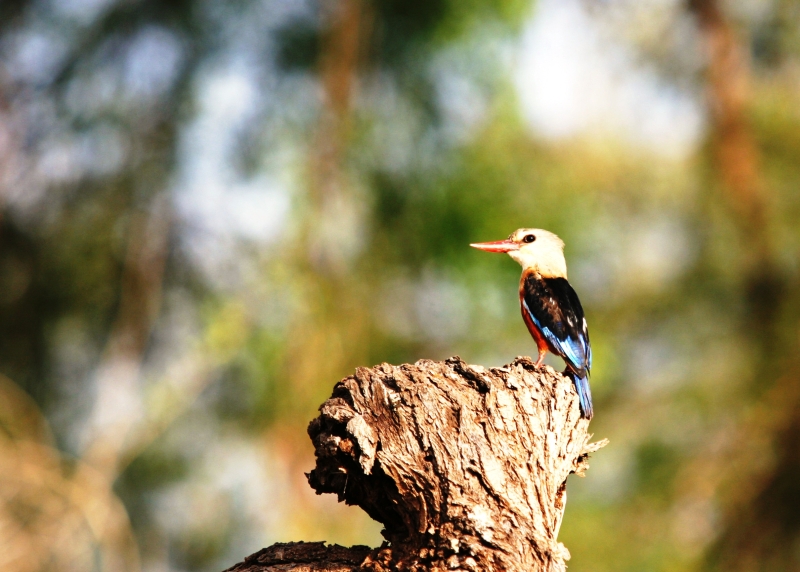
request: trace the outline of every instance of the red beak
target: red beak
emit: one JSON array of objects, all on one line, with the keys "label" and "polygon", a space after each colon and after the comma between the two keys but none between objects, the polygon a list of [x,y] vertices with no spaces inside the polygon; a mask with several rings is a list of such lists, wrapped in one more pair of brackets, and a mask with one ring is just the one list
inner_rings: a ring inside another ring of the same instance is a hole
[{"label": "red beak", "polygon": [[469,245],[475,248],[489,252],[505,253],[519,249],[519,245],[511,240],[501,240],[503,241],[498,241],[482,243],[475,243]]}]

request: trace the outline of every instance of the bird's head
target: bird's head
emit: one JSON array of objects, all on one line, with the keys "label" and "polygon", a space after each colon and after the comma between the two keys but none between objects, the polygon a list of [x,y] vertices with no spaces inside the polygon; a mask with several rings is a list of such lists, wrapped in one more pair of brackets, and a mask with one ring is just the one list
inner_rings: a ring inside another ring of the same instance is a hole
[{"label": "bird's head", "polygon": [[523,228],[512,233],[506,240],[482,243],[474,243],[469,246],[490,252],[506,253],[522,266],[524,270],[531,269],[536,271],[544,277],[567,277],[566,263],[563,252],[564,243],[558,236],[546,230]]}]

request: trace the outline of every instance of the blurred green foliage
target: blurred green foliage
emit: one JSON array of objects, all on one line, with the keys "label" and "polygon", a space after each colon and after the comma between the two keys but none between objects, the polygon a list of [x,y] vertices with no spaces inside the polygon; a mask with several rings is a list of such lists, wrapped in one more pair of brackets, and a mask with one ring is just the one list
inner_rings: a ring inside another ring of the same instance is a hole
[{"label": "blurred green foliage", "polygon": [[[501,239],[520,226],[546,227],[564,238],[571,278],[587,310],[596,362],[592,380],[597,412],[592,431],[612,443],[596,455],[586,480],[570,480],[568,509],[561,534],[576,570],[675,570],[708,569],[792,570],[798,568],[797,419],[800,217],[800,96],[797,85],[799,15],[792,2],[744,3],[725,12],[752,63],[747,123],[759,153],[773,283],[754,281],[753,229],[735,205],[713,154],[719,138],[706,106],[703,45],[691,13],[680,3],[575,2],[604,34],[601,41],[634,54],[639,70],[658,77],[665,99],[676,90],[688,92],[704,118],[702,135],[678,155],[604,128],[547,138],[526,122],[511,60],[535,8],[528,0],[277,2],[52,1],[4,2],[0,12],[0,181],[0,370],[33,398],[55,431],[54,451],[76,465],[96,468],[125,505],[144,569],[220,570],[272,541],[299,539],[378,543],[378,528],[357,510],[312,496],[301,475],[314,462],[304,429],[335,382],[358,366],[460,355],[470,362],[496,366],[534,350],[516,306],[518,269],[512,261],[468,249],[469,242]],[[23,528],[31,546],[50,546],[35,527]],[[92,542],[113,552],[125,542],[97,537]],[[339,39],[356,30],[353,53]],[[2,519],[12,512],[14,498],[3,498]]]}]

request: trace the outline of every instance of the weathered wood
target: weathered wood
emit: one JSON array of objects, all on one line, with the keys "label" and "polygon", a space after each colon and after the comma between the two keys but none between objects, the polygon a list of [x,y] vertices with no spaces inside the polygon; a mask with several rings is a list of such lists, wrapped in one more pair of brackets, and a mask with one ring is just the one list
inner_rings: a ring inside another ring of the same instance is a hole
[{"label": "weathered wood", "polygon": [[366,546],[355,546],[347,548],[337,545],[326,546],[324,542],[292,542],[288,543],[277,543],[249,556],[242,562],[226,570],[225,572],[277,572],[282,571],[305,572],[352,572],[358,569],[361,564],[368,556],[372,549]]},{"label": "weathered wood", "polygon": [[316,467],[306,476],[317,493],[336,493],[340,501],[359,506],[385,527],[382,532],[388,543],[366,554],[363,547],[336,550],[352,550],[350,561],[311,561],[260,563],[253,558],[275,548],[266,549],[231,570],[254,572],[267,570],[372,571],[404,570],[433,571],[441,570],[553,572],[565,570],[569,552],[556,540],[566,504],[566,479],[570,473],[584,474],[589,456],[606,442],[589,444],[588,422],[580,416],[577,395],[570,380],[549,367],[536,368],[530,358],[520,357],[505,367],[488,369],[468,365],[457,357],[441,362],[425,360],[399,366],[383,364],[374,368],[359,368],[354,375],[339,382],[308,429],[316,450]]}]

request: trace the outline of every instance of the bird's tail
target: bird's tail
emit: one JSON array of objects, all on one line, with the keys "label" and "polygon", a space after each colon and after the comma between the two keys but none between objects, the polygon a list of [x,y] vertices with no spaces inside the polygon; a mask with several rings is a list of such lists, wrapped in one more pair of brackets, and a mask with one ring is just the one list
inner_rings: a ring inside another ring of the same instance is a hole
[{"label": "bird's tail", "polygon": [[588,420],[591,420],[593,416],[593,410],[591,392],[589,383],[588,374],[581,375],[570,371],[569,374],[572,379],[578,394],[580,402],[580,408],[582,416]]}]

